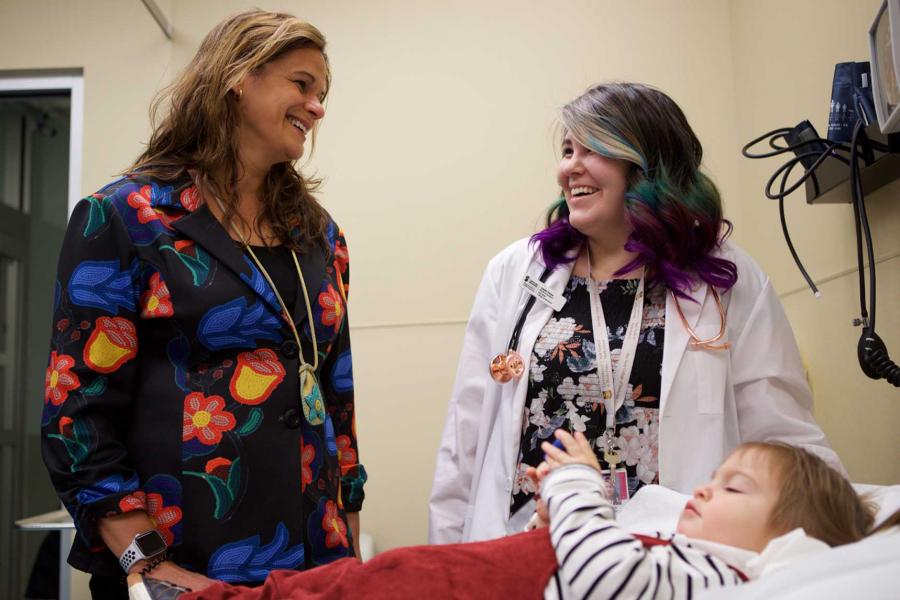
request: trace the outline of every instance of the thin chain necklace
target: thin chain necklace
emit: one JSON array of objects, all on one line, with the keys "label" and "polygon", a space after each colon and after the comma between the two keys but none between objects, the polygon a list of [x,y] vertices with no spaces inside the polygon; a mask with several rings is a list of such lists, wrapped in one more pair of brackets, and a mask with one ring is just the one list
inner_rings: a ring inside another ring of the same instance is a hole
[{"label": "thin chain necklace", "polygon": [[[315,373],[318,367],[318,354],[317,339],[309,295],[296,253],[293,249],[289,249],[294,263],[301,287],[306,308],[313,350],[313,364],[306,363],[299,334],[292,317],[273,280],[250,246],[243,234],[232,220],[230,226],[273,291],[282,310],[282,316],[289,326],[296,342],[299,361],[298,373],[301,393],[301,403],[305,418],[310,425],[318,425],[323,423],[325,419],[325,412],[324,401]],[[216,195],[215,199],[222,214],[227,214],[220,199]]]}]

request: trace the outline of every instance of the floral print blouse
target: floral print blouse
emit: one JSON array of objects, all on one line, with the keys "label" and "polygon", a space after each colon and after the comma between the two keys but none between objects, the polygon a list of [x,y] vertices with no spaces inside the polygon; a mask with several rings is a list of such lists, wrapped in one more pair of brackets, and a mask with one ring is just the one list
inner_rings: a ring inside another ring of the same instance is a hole
[{"label": "floral print blouse", "polygon": [[[587,280],[572,275],[564,292],[567,301],[561,310],[554,313],[541,331],[532,351],[518,463],[511,499],[511,513],[528,503],[535,491],[532,481],[525,474],[528,466],[536,466],[543,460],[542,441],[553,441],[553,432],[560,428],[573,432],[582,431],[593,446],[603,469],[609,469],[598,441],[606,426],[606,412],[601,400]],[[648,282],[644,302],[640,335],[624,404],[617,410],[614,443],[617,447],[622,461],[617,467],[626,469],[629,497],[642,486],[658,482],[658,417],[665,320],[665,286]],[[597,282],[606,323],[614,369],[617,363],[640,279],[617,279]]]},{"label": "floral print blouse", "polygon": [[62,249],[55,292],[50,361],[46,372],[42,435],[43,454],[56,490],[74,519],[78,533],[68,561],[79,569],[110,577],[122,576],[117,559],[104,545],[95,527],[97,518],[144,509],[169,545],[176,563],[214,578],[232,582],[260,582],[271,569],[302,569],[352,555],[352,540],[344,513],[361,509],[365,472],[358,459],[350,341],[346,308],[350,266],[343,233],[331,221],[326,244],[298,254],[313,311],[311,323],[298,285],[290,302],[306,360],[312,363],[311,331],[318,339],[320,400],[309,404],[300,398],[298,346],[273,292],[258,269],[201,202],[190,178],[169,183],[127,176],[80,202],[71,217]]}]

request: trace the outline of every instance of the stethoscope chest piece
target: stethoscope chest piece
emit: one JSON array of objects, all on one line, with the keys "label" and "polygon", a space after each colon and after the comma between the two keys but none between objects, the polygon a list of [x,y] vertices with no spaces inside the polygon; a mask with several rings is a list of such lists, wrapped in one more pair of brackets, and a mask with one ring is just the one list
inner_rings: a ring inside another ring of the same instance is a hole
[{"label": "stethoscope chest piece", "polygon": [[492,378],[499,383],[505,383],[513,379],[517,379],[523,375],[525,369],[524,361],[519,353],[511,349],[505,354],[499,354],[493,358],[490,364],[490,373]]},{"label": "stethoscope chest piece", "polygon": [[[525,370],[525,363],[523,358],[516,350],[519,338],[526,319],[537,298],[531,288],[527,288],[532,295],[528,299],[514,327],[506,352],[497,355],[490,361],[489,370],[492,378],[497,382],[502,384],[521,377]],[[545,268],[537,280],[542,284],[546,281],[551,272],[551,268]],[[526,274],[526,280],[530,279]],[[532,288],[538,287],[532,284]]]}]

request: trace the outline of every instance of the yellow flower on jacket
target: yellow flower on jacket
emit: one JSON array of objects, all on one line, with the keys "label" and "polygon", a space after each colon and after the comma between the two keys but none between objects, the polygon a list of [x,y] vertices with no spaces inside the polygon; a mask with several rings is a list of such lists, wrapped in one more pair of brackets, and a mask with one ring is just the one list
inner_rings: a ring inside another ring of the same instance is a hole
[{"label": "yellow flower on jacket", "polygon": [[84,362],[93,370],[102,373],[110,373],[115,371],[124,363],[136,356],[138,344],[135,325],[127,319],[119,317],[99,317],[95,322],[95,327],[83,351]]},{"label": "yellow flower on jacket", "polygon": [[237,358],[237,365],[232,376],[229,388],[233,398],[240,403],[247,405],[257,405],[265,401],[284,378],[286,371],[274,352],[270,349],[263,348],[250,352],[240,353]]}]

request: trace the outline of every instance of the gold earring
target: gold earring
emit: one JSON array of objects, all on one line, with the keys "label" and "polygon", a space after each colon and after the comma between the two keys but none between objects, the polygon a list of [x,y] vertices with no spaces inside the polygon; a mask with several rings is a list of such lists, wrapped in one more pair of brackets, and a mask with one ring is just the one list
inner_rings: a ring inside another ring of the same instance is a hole
[{"label": "gold earring", "polygon": [[238,99],[240,100],[242,98],[243,90],[242,88],[239,88],[238,93]]}]

